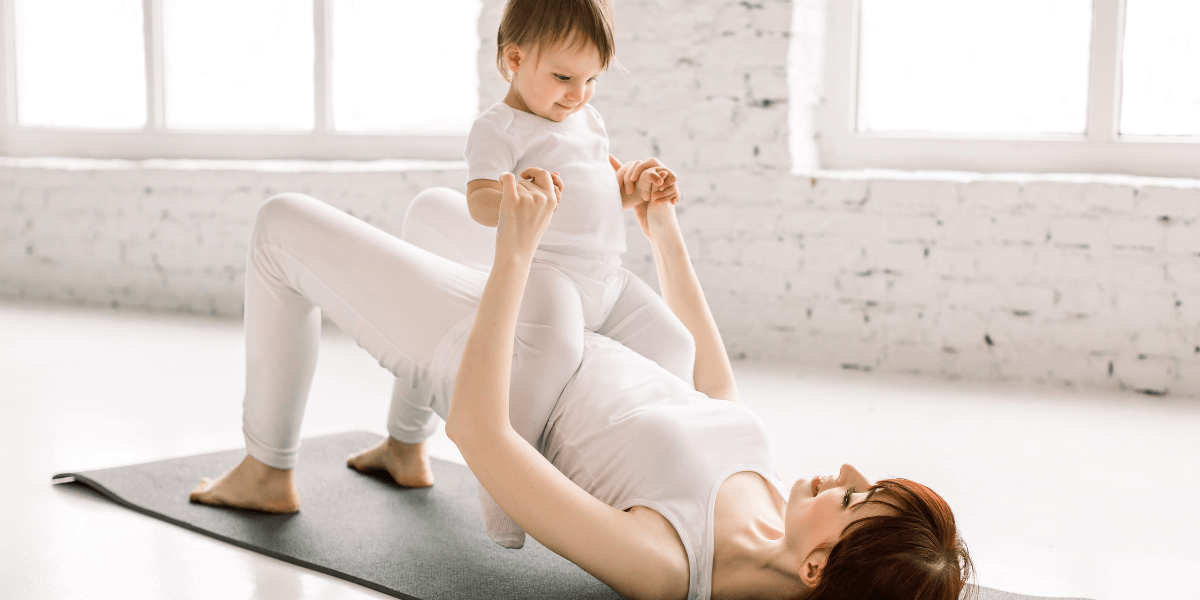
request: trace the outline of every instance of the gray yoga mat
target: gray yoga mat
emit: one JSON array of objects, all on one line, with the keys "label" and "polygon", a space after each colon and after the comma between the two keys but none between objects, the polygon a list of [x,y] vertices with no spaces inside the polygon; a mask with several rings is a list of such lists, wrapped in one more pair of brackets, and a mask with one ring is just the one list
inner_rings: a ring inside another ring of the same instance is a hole
[{"label": "gray yoga mat", "polygon": [[[221,474],[245,457],[243,449],[108,469],[58,474],[53,479],[74,478],[75,483],[89,486],[122,506],[232,544],[343,579],[398,598],[426,600],[466,600],[504,598],[555,599],[602,599],[621,598],[613,590],[529,537],[521,551],[506,550],[492,543],[483,532],[479,513],[475,479],[467,467],[434,459],[435,487],[422,489],[402,489],[385,477],[362,474],[345,467],[346,455],[379,442],[382,437],[361,431],[304,440],[297,476],[302,509],[293,515],[269,515],[237,509],[219,508],[189,503],[188,494],[202,478]],[[978,600],[1032,600],[1036,598],[979,587]]]}]

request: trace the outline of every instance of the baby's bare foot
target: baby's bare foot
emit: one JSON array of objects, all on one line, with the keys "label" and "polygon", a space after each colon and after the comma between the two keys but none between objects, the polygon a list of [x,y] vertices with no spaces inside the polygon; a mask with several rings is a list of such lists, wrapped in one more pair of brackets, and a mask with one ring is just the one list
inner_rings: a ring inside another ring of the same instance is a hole
[{"label": "baby's bare foot", "polygon": [[299,510],[299,498],[294,481],[293,471],[271,467],[248,455],[241,463],[217,479],[202,478],[201,482],[190,494],[190,501],[216,506],[229,506],[271,513],[291,513]]},{"label": "baby's bare foot", "polygon": [[434,479],[429,459],[424,442],[417,444],[405,444],[389,437],[378,444],[347,457],[347,465],[361,472],[387,471],[396,483],[405,487],[428,487],[433,485]]}]

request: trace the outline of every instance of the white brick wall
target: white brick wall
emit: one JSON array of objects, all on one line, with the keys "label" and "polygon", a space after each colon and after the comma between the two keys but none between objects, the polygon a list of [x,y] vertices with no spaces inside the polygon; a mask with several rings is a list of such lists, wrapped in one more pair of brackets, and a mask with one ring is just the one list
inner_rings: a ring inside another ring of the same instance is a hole
[{"label": "white brick wall", "polygon": [[[604,74],[594,103],[607,119],[614,155],[626,159],[656,155],[679,173],[685,198],[678,209],[693,259],[732,355],[873,372],[912,372],[936,377],[1114,388],[1200,397],[1200,182],[1112,176],[819,171],[811,115],[821,98],[819,70],[824,0],[725,2],[617,0],[618,59],[630,72]],[[410,198],[424,186],[464,187],[460,165],[346,164],[27,161],[0,160],[0,296],[204,312],[221,315],[240,315],[244,246],[255,207],[275,191],[303,190],[393,232]],[[494,68],[495,33],[503,2],[485,0],[480,23],[481,109],[500,99],[507,87]],[[653,283],[649,249],[634,224],[625,265]],[[797,30],[790,74],[786,69],[793,9]]]},{"label": "white brick wall", "polygon": [[[694,261],[732,355],[870,371],[918,373],[950,378],[1033,381],[1200,396],[1200,182],[1113,176],[865,172],[818,171],[812,115],[821,101],[820,74],[825,0],[616,2],[618,58],[630,73],[606,73],[593,102],[607,118],[614,154],[625,159],[657,155],[680,174],[685,199],[679,209]],[[629,267],[650,281],[654,276],[647,246],[631,228]],[[497,20],[502,0],[488,0]],[[799,34],[789,52],[787,46],[793,25]],[[481,49],[481,55],[494,53],[494,41]]]},{"label": "white brick wall", "polygon": [[70,159],[0,159],[0,297],[194,312],[233,317],[241,317],[246,245],[256,210],[265,199],[281,191],[298,191],[315,196],[396,235],[409,201],[422,189],[436,185],[464,189],[465,167],[461,164],[422,161],[384,161],[361,163],[248,162],[238,161],[105,161]]},{"label": "white brick wall", "polygon": [[[1079,183],[1048,175],[1008,181],[1006,176],[960,175],[950,182],[934,174],[876,173],[817,173],[808,179],[810,191],[764,204],[747,200],[686,197],[679,218],[698,249],[692,256],[731,351],[740,356],[785,359],[820,366],[889,372],[910,372],[950,378],[1051,382],[1056,384],[1128,388],[1153,393],[1200,395],[1197,377],[1200,337],[1200,253],[1187,246],[1172,248],[1164,241],[1176,229],[1183,245],[1200,238],[1200,182],[1106,177],[1104,183]],[[1145,199],[1168,194],[1167,189],[1193,199],[1175,206],[1180,215],[1166,220],[1141,216],[1163,210],[1148,207]],[[1086,200],[1093,196],[1133,199],[1122,209]]]}]

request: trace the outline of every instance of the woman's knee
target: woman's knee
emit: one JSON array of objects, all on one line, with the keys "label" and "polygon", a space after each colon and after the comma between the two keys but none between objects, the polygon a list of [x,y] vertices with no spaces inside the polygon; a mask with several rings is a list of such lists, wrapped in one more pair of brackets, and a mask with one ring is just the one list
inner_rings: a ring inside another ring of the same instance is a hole
[{"label": "woman's knee", "polygon": [[437,230],[441,224],[454,225],[446,222],[460,220],[464,217],[469,220],[470,216],[466,206],[465,195],[453,189],[441,187],[434,187],[422,191],[416,195],[410,203],[406,211],[401,238],[408,240],[410,225],[420,224]]},{"label": "woman's knee", "polygon": [[271,222],[292,217],[304,211],[304,207],[319,201],[312,197],[304,194],[293,192],[283,192],[270,197],[258,209],[256,216],[256,222]]},{"label": "woman's knee", "polygon": [[320,203],[320,201],[304,194],[292,192],[285,192],[273,196],[267,199],[257,210],[253,231],[253,240],[257,240],[271,232],[275,232],[290,223],[294,223],[306,213],[311,213],[311,209],[314,203]]}]

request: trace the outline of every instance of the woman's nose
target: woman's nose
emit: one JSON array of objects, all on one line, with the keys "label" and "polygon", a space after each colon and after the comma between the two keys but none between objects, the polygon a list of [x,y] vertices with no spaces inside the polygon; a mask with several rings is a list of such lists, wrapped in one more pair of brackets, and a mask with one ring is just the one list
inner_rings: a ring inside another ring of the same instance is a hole
[{"label": "woman's nose", "polygon": [[839,472],[838,483],[842,485],[860,488],[858,491],[863,492],[874,483],[849,463],[843,464]]}]

